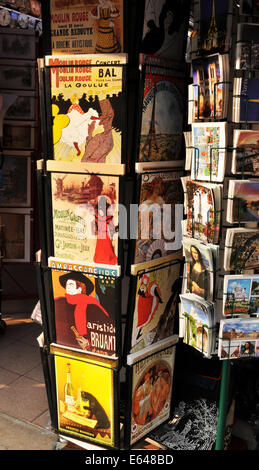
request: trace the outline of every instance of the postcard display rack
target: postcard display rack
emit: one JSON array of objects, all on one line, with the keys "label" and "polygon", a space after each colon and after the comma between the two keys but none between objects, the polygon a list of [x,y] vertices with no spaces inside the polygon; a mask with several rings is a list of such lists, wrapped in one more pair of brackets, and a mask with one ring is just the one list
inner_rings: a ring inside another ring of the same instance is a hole
[{"label": "postcard display rack", "polygon": [[[184,174],[184,99],[188,96],[184,56],[189,14],[189,2],[181,1],[181,13],[166,43],[153,41],[144,25],[155,16],[164,20],[174,7],[163,1],[154,2],[154,9],[145,1],[84,2],[84,6],[51,0],[42,4],[44,56],[38,60],[43,154],[37,165],[37,181],[41,224],[41,258],[36,265],[45,340],[40,344],[52,425],[58,435],[83,447],[101,449],[131,448],[152,430],[170,417],[174,392],[174,364],[178,335],[175,328],[181,282],[182,262],[181,237],[177,236],[176,220],[182,216],[180,209],[183,199],[181,178]],[[155,224],[155,213],[149,209],[152,204],[161,211],[167,209]],[[157,237],[158,225],[164,226],[163,236]],[[137,210],[141,204],[143,215]]]},{"label": "postcard display rack", "polygon": [[[39,47],[39,35],[41,31],[41,4],[37,1],[24,3],[26,2],[1,2],[0,9],[0,89],[1,110],[0,131],[0,166],[1,186],[0,193],[1,257],[1,275],[5,266],[32,262],[34,224],[33,226],[33,213],[35,205],[33,185],[34,166],[39,149],[38,102],[37,59]],[[18,285],[17,280],[6,268],[5,273]],[[3,320],[0,321],[4,332],[5,326]]]},{"label": "postcard display rack", "polygon": [[256,2],[208,1],[201,0],[193,4],[194,20],[194,30],[192,34],[190,55],[192,82],[189,86],[188,109],[189,131],[185,132],[186,150],[186,170],[190,173],[182,179],[185,197],[185,219],[183,223],[183,248],[185,259],[184,280],[182,288],[180,311],[180,334],[186,343],[196,348],[209,358],[218,357],[223,361],[216,450],[224,447],[224,440],[231,361],[235,359],[258,357],[259,346],[259,328],[257,294],[259,260],[258,255],[258,203],[259,199],[258,160],[258,85],[259,10]]}]

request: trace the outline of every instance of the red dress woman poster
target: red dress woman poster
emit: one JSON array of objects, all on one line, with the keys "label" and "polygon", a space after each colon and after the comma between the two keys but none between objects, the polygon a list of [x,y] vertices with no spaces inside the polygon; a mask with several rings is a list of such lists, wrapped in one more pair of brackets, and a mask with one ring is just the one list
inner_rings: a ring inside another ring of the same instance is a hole
[{"label": "red dress woman poster", "polygon": [[97,233],[97,239],[95,252],[94,257],[94,262],[97,263],[113,265],[117,264],[117,257],[114,250],[111,239],[118,228],[114,226],[113,219],[113,215],[106,214],[110,206],[107,202],[106,197],[102,196],[99,199],[98,204],[96,208],[97,212],[95,218],[95,222]]}]

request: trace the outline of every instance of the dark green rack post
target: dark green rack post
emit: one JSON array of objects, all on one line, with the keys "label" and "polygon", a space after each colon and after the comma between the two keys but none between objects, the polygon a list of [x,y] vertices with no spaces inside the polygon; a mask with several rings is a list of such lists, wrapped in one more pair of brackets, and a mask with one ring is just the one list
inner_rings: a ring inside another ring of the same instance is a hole
[{"label": "dark green rack post", "polygon": [[228,401],[229,386],[230,378],[230,360],[224,360],[222,367],[222,372],[220,392],[219,409],[218,418],[217,433],[215,450],[224,450],[224,444],[226,424]]}]

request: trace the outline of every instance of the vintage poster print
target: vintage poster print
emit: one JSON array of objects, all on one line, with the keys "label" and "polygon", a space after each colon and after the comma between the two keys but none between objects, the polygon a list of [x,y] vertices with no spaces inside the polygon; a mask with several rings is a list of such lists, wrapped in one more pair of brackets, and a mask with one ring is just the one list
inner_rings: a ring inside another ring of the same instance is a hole
[{"label": "vintage poster print", "polygon": [[50,0],[51,26],[51,42],[52,54],[109,53],[118,53],[123,51],[123,0],[78,0],[74,1],[70,0]]},{"label": "vintage poster print", "polygon": [[108,57],[99,55],[93,56],[89,55],[54,57],[56,56],[46,56],[46,64],[50,67],[51,87],[51,92],[53,151],[55,160],[99,163],[120,164],[122,160],[122,134],[123,120],[122,115],[124,110],[123,103],[123,65],[126,61],[126,55],[115,54]]},{"label": "vintage poster print", "polygon": [[49,258],[48,264],[51,269],[52,287],[53,293],[56,334],[56,342],[62,345],[75,348],[94,353],[109,356],[116,356],[118,353],[118,331],[116,337],[116,318],[117,312],[116,295],[115,288],[118,275],[118,269],[116,268],[81,265],[76,263],[65,262],[54,258]]},{"label": "vintage poster print", "polygon": [[173,335],[174,329],[174,321],[177,309],[178,295],[180,291],[180,261],[173,263],[166,263],[162,265],[158,265],[152,269],[145,269],[142,273],[137,275],[137,280],[135,298],[135,307],[133,315],[133,323],[131,337],[131,348],[130,352],[133,353]]},{"label": "vintage poster print", "polygon": [[140,46],[140,52],[178,61],[182,61],[185,48],[185,34],[186,22],[188,21],[189,9],[189,0],[145,0],[145,7],[142,40]]},{"label": "vintage poster print", "polygon": [[172,346],[151,356],[145,358],[132,365],[132,399],[131,422],[130,444],[133,444],[161,423],[169,418],[172,392],[173,374],[175,355],[175,346]]},{"label": "vintage poster print", "polygon": [[54,351],[58,416],[58,427],[59,431],[84,439],[108,446],[114,446],[115,442],[114,415],[114,395],[113,372],[114,363],[107,360],[104,362],[100,362],[101,357],[97,359],[84,354],[80,354],[52,346],[50,352]]},{"label": "vintage poster print", "polygon": [[143,162],[176,161],[180,159],[180,155],[182,143],[183,117],[184,108],[183,105],[183,89],[184,83],[181,78],[174,77],[172,71],[157,67],[146,66],[145,73],[144,96],[142,106],[142,119],[140,137],[140,148],[138,158],[139,162]]},{"label": "vintage poster print", "polygon": [[233,132],[233,148],[232,173],[237,174],[252,174],[258,177],[259,173],[259,131],[254,130],[241,130],[235,129]]},{"label": "vintage poster print", "polygon": [[182,199],[181,172],[162,172],[158,173],[146,173],[141,176],[141,186],[139,202],[138,227],[138,238],[136,241],[134,264],[150,261],[159,258],[169,255],[173,250],[169,247],[175,241],[175,221],[176,205],[182,203]]},{"label": "vintage poster print", "polygon": [[118,265],[118,207],[119,177],[111,176],[101,176],[94,174],[51,173],[52,199],[52,209],[54,253],[55,257],[86,262],[93,262],[99,264]]},{"label": "vintage poster print", "polygon": [[1,231],[2,249],[3,261],[8,262],[22,263],[31,261],[31,217],[29,209],[13,209],[9,208],[7,209],[1,209],[0,213],[1,221]]},{"label": "vintage poster print", "polygon": [[18,156],[6,153],[3,155],[2,174],[4,189],[1,200],[1,207],[28,207],[31,203],[31,158],[24,156]]}]

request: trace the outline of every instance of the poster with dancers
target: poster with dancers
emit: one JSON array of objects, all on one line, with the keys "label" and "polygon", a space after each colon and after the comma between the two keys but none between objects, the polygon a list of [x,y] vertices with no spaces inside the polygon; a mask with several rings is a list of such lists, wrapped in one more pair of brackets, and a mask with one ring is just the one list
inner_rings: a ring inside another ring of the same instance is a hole
[{"label": "poster with dancers", "polygon": [[[132,266],[131,273],[131,288],[132,286],[128,311],[129,313],[127,323],[128,322],[126,348],[128,353],[136,352],[161,341],[168,337],[173,336],[181,288],[181,259],[174,255],[166,257],[166,261],[157,260]],[[135,301],[131,302],[134,297]]]},{"label": "poster with dancers", "polygon": [[61,345],[78,349],[83,351],[111,357],[118,357],[120,345],[119,306],[119,278],[120,270],[118,266],[92,265],[81,264],[56,258],[50,257],[48,261],[52,297],[56,336],[54,341]]},{"label": "poster with dancers", "polygon": [[50,0],[49,12],[44,5],[43,12],[43,23],[48,30],[49,28],[51,35],[51,40],[49,46],[52,54],[109,53],[119,53],[124,51],[124,38],[123,23],[124,15],[123,0],[89,0],[85,1],[79,0]]},{"label": "poster with dancers", "polygon": [[119,177],[102,175],[94,173],[67,173],[49,172],[51,191],[52,208],[50,216],[53,236],[53,253],[49,254],[63,259],[109,265],[118,265],[119,245],[118,229]]},{"label": "poster with dancers", "polygon": [[50,100],[52,121],[50,132],[53,148],[53,160],[65,162],[75,162],[101,164],[110,164],[123,165],[125,154],[123,150],[125,107],[125,71],[124,66],[127,61],[127,54],[93,55],[84,54],[76,56],[46,56],[45,60],[46,70],[46,80],[50,85]]},{"label": "poster with dancers", "polygon": [[175,356],[176,345],[178,341],[178,336],[166,341],[159,345],[155,345],[144,353],[138,353],[127,355],[127,373],[128,405],[125,420],[125,447],[129,448],[135,443],[164,421],[169,418],[171,410],[171,402],[173,391],[173,380]]}]

